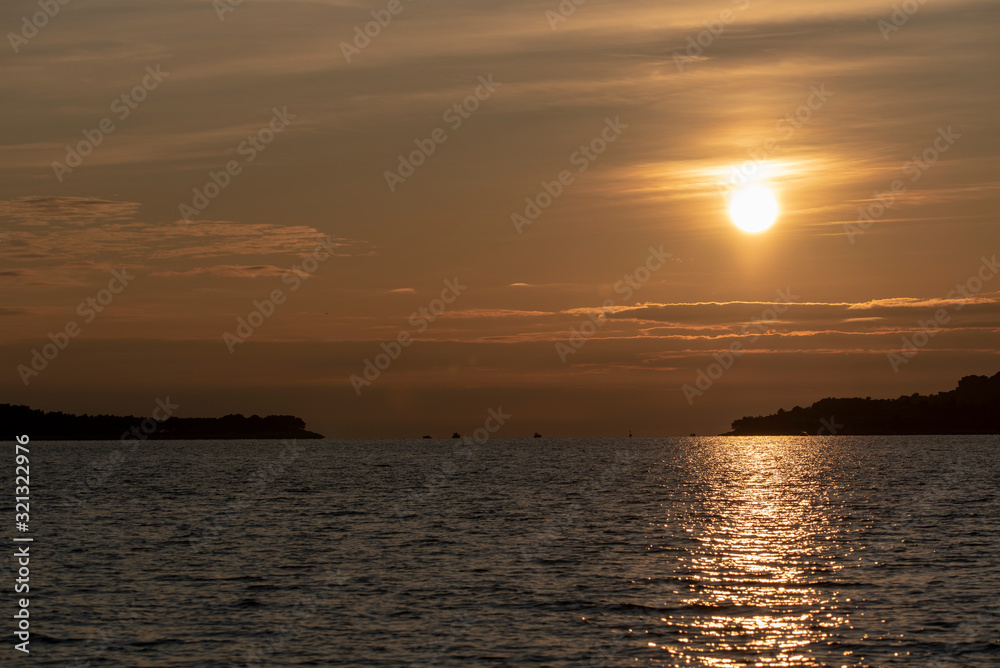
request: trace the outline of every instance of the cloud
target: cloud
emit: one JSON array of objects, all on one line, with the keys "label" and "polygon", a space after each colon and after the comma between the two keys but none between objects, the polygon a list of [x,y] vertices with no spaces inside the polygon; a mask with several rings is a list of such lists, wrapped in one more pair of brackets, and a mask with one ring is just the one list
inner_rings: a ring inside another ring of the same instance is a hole
[{"label": "cloud", "polygon": [[[140,205],[134,202],[117,202],[95,198],[46,196],[0,201],[0,214],[15,221],[12,227],[17,228],[17,242],[5,245],[9,256],[19,260],[65,265],[75,260],[101,258],[120,263],[130,261],[190,260],[242,256],[302,255],[314,252],[321,238],[328,236],[311,226],[208,220],[191,223],[180,221],[157,223],[132,220]],[[336,247],[335,256],[342,257],[374,254],[369,243],[356,239],[333,238]]]},{"label": "cloud", "polygon": [[470,319],[477,318],[515,318],[552,316],[552,312],[509,309],[499,309],[479,308],[454,311],[447,311],[440,316],[446,318]]},{"label": "cloud", "polygon": [[0,201],[0,217],[8,218],[28,226],[43,226],[51,222],[71,223],[80,224],[96,221],[130,220],[141,207],[140,203],[108,200],[90,197],[46,196],[32,196]]},{"label": "cloud", "polygon": [[192,276],[209,275],[228,278],[254,278],[276,276],[282,276],[289,272],[289,269],[270,265],[214,265],[212,266],[199,267],[184,271],[168,271],[152,272],[154,276],[174,277],[179,276]]},{"label": "cloud", "polygon": [[799,302],[784,305],[785,310],[772,320],[763,319],[774,315],[773,303],[749,301],[649,304],[626,308],[598,309],[610,321],[631,321],[637,323],[662,323],[669,327],[643,328],[645,334],[690,339],[724,339],[739,335],[754,322],[759,322],[770,336],[812,336],[830,334],[867,335],[895,335],[919,330],[922,322],[932,322],[943,309],[946,315],[935,325],[945,329],[990,330],[1000,327],[1000,292],[981,293],[968,299],[887,298],[858,302],[827,303]]}]

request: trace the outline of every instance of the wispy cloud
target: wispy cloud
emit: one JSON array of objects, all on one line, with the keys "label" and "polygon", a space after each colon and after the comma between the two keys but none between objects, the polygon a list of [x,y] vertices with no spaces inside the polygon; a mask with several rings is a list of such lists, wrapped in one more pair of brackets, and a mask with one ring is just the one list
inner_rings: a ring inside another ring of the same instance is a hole
[{"label": "wispy cloud", "polygon": [[[76,260],[102,259],[119,263],[138,260],[147,261],[192,260],[241,256],[305,255],[312,252],[324,234],[311,226],[207,220],[190,223],[180,221],[155,223],[133,220],[140,205],[134,202],[101,200],[96,198],[47,196],[0,201],[0,216],[8,218],[12,223],[9,227],[17,232],[17,244],[9,243],[3,249],[10,258],[39,264],[56,263],[65,266]],[[337,256],[368,255],[374,253],[371,244],[355,239],[335,238]],[[221,276],[230,270],[216,269],[211,272]],[[180,271],[188,273],[207,270],[190,268]]]},{"label": "wispy cloud", "polygon": [[283,268],[272,265],[212,265],[214,266],[199,267],[183,271],[154,271],[152,275],[168,277],[175,276],[197,276],[208,275],[227,278],[255,278],[275,276],[281,276],[288,273],[288,268]]},{"label": "wispy cloud", "polygon": [[43,226],[48,223],[52,222],[86,224],[94,221],[116,221],[132,219],[142,205],[135,202],[115,201],[89,197],[57,196],[32,196],[0,201],[0,218],[6,218],[25,226]]}]

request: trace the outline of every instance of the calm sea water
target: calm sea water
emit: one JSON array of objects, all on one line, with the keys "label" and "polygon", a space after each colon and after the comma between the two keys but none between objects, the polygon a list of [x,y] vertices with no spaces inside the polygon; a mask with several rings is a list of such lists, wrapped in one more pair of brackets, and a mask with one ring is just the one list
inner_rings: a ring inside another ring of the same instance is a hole
[{"label": "calm sea water", "polygon": [[[50,666],[310,665],[315,666],[635,666],[998,666],[1000,658],[1000,439],[993,437],[764,437],[756,438],[492,440],[472,449],[454,441],[300,441],[294,449],[278,441],[148,442],[133,452],[117,443],[31,443],[31,484],[31,580],[32,664]],[[12,583],[14,562],[5,559],[3,579]],[[17,653],[2,648],[5,664]]]}]

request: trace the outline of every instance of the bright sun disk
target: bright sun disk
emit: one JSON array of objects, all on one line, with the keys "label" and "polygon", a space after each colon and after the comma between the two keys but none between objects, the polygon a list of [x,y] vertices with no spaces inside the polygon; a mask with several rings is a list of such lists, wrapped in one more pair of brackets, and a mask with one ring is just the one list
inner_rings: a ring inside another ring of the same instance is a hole
[{"label": "bright sun disk", "polygon": [[729,213],[732,220],[737,227],[749,233],[757,233],[768,229],[775,221],[779,212],[778,202],[773,193],[768,187],[762,185],[754,184],[745,186],[734,193],[730,199]]}]

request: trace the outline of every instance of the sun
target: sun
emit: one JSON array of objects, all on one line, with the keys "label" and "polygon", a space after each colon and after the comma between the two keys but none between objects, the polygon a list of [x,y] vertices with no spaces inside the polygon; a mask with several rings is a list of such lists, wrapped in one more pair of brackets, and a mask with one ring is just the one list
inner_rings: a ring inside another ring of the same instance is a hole
[{"label": "sun", "polygon": [[752,184],[739,189],[731,196],[729,210],[730,217],[735,225],[746,232],[753,233],[761,232],[769,228],[775,221],[779,213],[779,206],[776,198],[771,190],[764,185]]}]

